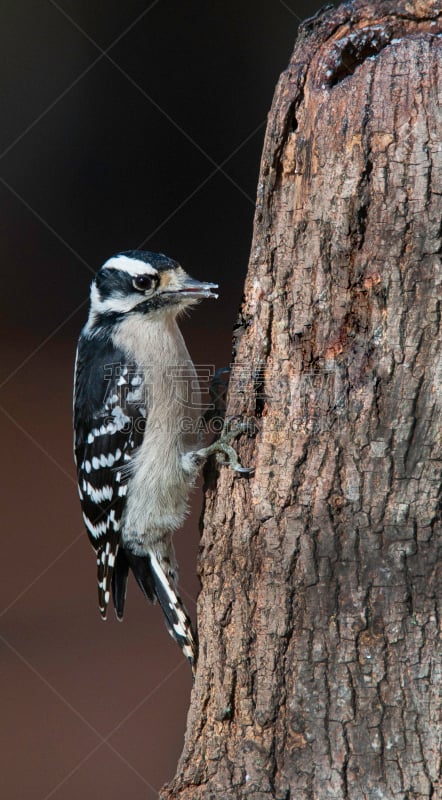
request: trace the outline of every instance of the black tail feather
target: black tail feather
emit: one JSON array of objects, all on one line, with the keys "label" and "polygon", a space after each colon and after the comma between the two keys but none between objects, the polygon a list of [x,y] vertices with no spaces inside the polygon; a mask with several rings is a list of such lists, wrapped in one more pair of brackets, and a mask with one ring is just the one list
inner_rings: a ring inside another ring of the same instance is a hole
[{"label": "black tail feather", "polygon": [[127,584],[129,569],[129,564],[125,552],[121,546],[118,551],[112,576],[112,590],[113,600],[117,618],[121,621],[123,619],[125,602],[127,589]]},{"label": "black tail feather", "polygon": [[166,625],[170,634],[175,640],[190,663],[194,672],[197,655],[197,645],[191,622],[183,603],[176,590],[174,581],[164,569],[158,558],[153,553],[145,556],[138,556],[120,546],[116,559],[112,577],[112,593],[116,614],[119,621],[123,618],[129,569],[133,572],[134,576],[144,595],[153,603],[157,598],[164,614]]},{"label": "black tail feather", "polygon": [[147,556],[140,556],[134,555],[130,550],[124,550],[126,561],[128,566],[132,571],[136,580],[142,591],[149,601],[155,602],[155,591],[154,584],[150,562],[150,558]]}]

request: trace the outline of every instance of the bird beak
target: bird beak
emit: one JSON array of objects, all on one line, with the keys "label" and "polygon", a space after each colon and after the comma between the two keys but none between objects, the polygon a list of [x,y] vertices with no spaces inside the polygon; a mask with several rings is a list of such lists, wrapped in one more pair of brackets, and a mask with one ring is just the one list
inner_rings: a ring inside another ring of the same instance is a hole
[{"label": "bird beak", "polygon": [[188,297],[199,298],[218,298],[218,294],[211,291],[218,288],[218,284],[203,282],[198,281],[186,275],[180,288],[176,290],[178,294]]}]

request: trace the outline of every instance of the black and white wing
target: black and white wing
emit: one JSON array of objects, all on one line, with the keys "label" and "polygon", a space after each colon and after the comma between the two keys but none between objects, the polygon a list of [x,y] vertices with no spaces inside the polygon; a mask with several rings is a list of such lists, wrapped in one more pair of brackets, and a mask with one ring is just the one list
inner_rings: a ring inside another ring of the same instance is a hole
[{"label": "black and white wing", "polygon": [[[136,450],[142,442],[146,418],[144,375],[128,363],[123,351],[115,348],[109,338],[100,340],[94,337],[93,344],[82,335],[78,344],[75,375],[74,409],[75,451],[79,492],[85,524],[92,544],[97,553],[98,592],[100,612],[105,619],[110,596],[110,591],[120,543],[120,529],[125,507],[132,460]],[[119,597],[115,604],[118,615],[123,609],[128,570],[119,581]],[[121,566],[125,567],[125,560],[120,557]]]}]

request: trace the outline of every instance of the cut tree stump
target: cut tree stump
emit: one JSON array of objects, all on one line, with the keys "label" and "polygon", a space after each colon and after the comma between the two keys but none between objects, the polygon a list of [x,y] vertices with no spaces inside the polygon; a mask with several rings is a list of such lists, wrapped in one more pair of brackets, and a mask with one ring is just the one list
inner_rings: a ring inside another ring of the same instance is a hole
[{"label": "cut tree stump", "polygon": [[302,24],[289,67],[280,78],[269,117],[260,174],[253,243],[238,327],[226,416],[255,418],[257,434],[237,442],[242,462],[256,468],[251,479],[238,478],[227,468],[209,464],[199,567],[202,587],[198,603],[200,653],[184,748],[175,780],[161,792],[163,800],[225,800],[239,798],[290,800],[441,799],[441,552],[442,268],[442,4],[417,0],[410,2],[349,2]]}]

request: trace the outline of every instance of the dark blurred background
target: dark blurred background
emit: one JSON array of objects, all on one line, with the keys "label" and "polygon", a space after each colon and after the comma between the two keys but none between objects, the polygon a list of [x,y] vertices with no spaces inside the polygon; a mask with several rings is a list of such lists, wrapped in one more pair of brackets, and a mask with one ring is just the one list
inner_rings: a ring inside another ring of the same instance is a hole
[{"label": "dark blurred background", "polygon": [[[82,526],[71,454],[71,383],[76,338],[87,313],[88,291],[93,272],[114,252],[137,247],[165,252],[180,261],[193,276],[220,283],[220,301],[203,303],[183,325],[195,363],[225,365],[231,360],[231,331],[241,297],[251,239],[254,202],[265,123],[276,81],[290,59],[299,20],[314,14],[324,3],[274,0],[192,2],[131,0],[1,0],[0,15],[2,123],[0,129],[0,242],[2,277],[2,356],[0,364],[0,408],[3,476],[1,613],[2,677],[1,754],[2,796],[11,800],[92,797],[97,790],[106,798],[154,798],[162,784],[173,776],[182,743],[191,688],[190,670],[166,631],[158,608],[149,606],[131,582],[124,624],[101,622],[96,604],[95,560]],[[193,496],[193,512],[184,530],[176,536],[183,595],[193,616],[195,607],[200,491]]]}]

